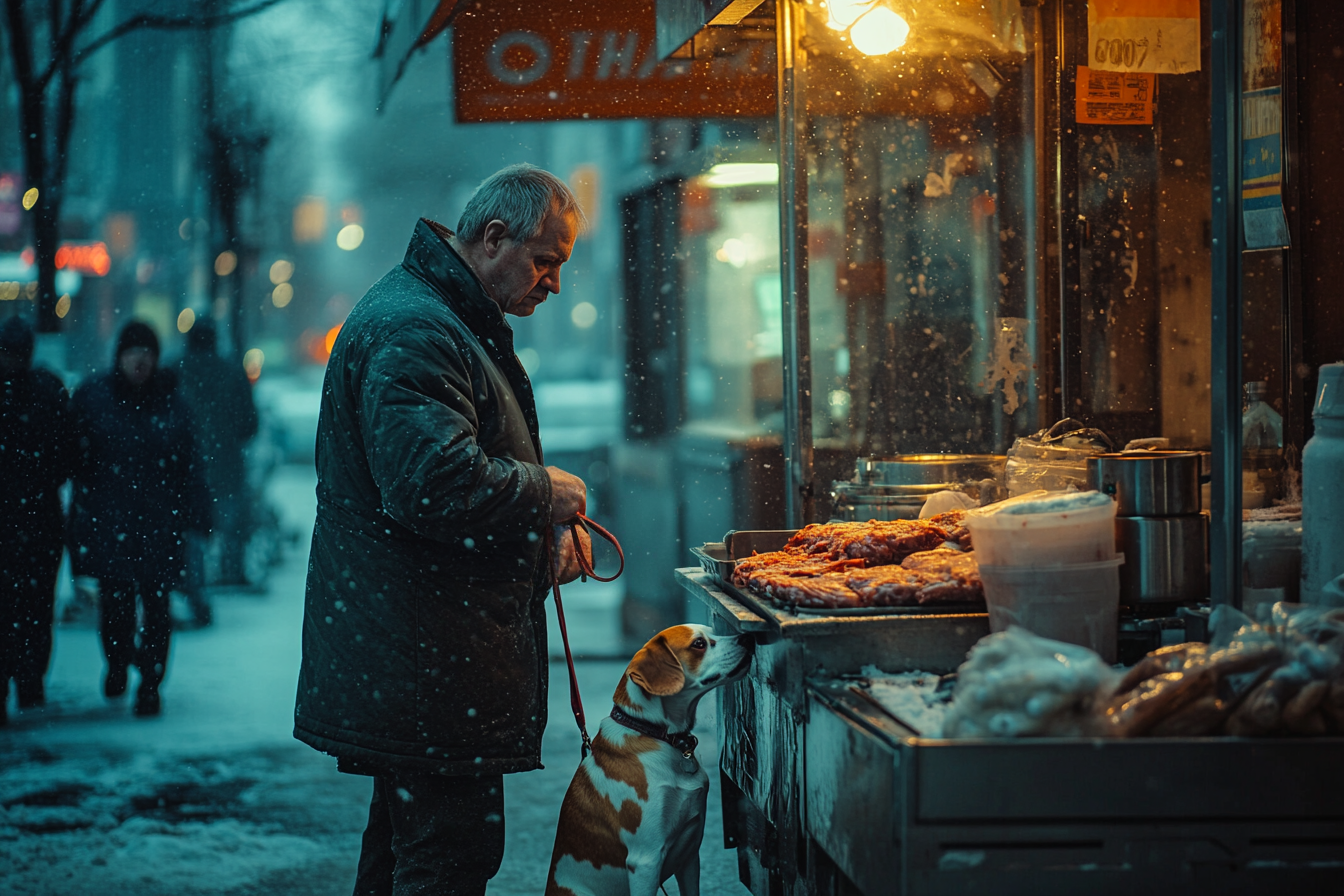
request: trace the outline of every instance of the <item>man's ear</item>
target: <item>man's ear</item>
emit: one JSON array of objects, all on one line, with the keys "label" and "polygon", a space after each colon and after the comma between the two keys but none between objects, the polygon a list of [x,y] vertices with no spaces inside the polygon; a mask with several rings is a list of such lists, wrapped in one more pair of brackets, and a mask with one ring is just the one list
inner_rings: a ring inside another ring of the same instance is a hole
[{"label": "man's ear", "polygon": [[647,693],[654,696],[668,696],[678,693],[685,685],[685,675],[681,665],[663,637],[659,635],[645,645],[633,658],[628,667],[629,678]]},{"label": "man's ear", "polygon": [[485,226],[482,236],[482,244],[485,255],[493,260],[501,251],[504,240],[508,238],[508,226],[501,219],[493,219]]}]

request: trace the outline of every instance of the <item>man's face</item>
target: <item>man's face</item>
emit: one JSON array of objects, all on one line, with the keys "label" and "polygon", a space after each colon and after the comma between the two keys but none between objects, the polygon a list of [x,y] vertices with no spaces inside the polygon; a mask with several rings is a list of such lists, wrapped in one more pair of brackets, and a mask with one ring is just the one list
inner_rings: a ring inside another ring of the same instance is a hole
[{"label": "man's face", "polygon": [[501,235],[504,229],[502,222],[492,221],[486,228],[479,275],[488,292],[505,313],[523,317],[528,316],[552,294],[560,293],[560,268],[569,259],[577,234],[577,223],[572,215],[547,215],[540,233],[530,239],[519,240]]},{"label": "man's face", "polygon": [[120,353],[118,361],[121,372],[132,385],[138,387],[148,381],[154,372],[157,361],[157,355],[151,349],[144,347],[132,347],[124,350]]}]

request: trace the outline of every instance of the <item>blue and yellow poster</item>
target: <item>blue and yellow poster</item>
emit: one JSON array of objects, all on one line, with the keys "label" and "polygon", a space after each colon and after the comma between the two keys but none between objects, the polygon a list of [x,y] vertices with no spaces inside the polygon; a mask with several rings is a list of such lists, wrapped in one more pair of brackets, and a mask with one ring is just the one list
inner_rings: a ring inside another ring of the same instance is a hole
[{"label": "blue and yellow poster", "polygon": [[1267,249],[1288,247],[1289,238],[1282,198],[1283,181],[1282,102],[1282,24],[1280,0],[1244,0],[1241,161],[1243,225],[1246,249]]}]

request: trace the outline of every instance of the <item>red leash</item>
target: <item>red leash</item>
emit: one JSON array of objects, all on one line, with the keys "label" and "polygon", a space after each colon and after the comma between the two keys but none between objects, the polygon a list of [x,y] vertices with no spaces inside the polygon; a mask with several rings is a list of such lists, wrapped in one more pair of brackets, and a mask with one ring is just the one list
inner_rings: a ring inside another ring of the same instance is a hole
[{"label": "red leash", "polygon": [[[552,588],[569,674],[571,707],[582,737],[581,759],[586,758],[591,748],[591,740],[586,729],[586,721],[567,632],[566,622],[561,599],[559,579],[559,562],[560,558],[559,539],[565,527],[570,529],[577,562],[579,566],[582,580],[592,578],[600,582],[612,582],[620,576],[624,567],[624,556],[618,541],[610,532],[582,514],[576,514],[575,518],[556,527],[556,539],[552,564]],[[592,559],[581,548],[578,531],[581,526],[591,536],[594,531],[613,545],[620,559],[620,564],[616,573],[609,577],[600,576],[594,571]]]}]

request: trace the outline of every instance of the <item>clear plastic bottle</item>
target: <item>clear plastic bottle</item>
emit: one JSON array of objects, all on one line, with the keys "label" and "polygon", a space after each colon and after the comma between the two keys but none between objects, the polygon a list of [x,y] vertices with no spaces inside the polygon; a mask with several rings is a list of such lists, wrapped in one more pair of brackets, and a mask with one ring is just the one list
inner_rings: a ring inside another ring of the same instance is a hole
[{"label": "clear plastic bottle", "polygon": [[1283,428],[1281,416],[1264,400],[1268,385],[1263,381],[1247,382],[1244,387],[1245,398],[1242,420],[1243,472],[1243,507],[1250,509],[1267,505],[1274,499],[1280,497],[1283,462]]},{"label": "clear plastic bottle", "polygon": [[1305,446],[1302,457],[1303,503],[1302,584],[1301,600],[1305,602],[1344,607],[1344,595],[1337,580],[1344,575],[1344,363],[1322,365],[1313,415],[1314,434]]}]

